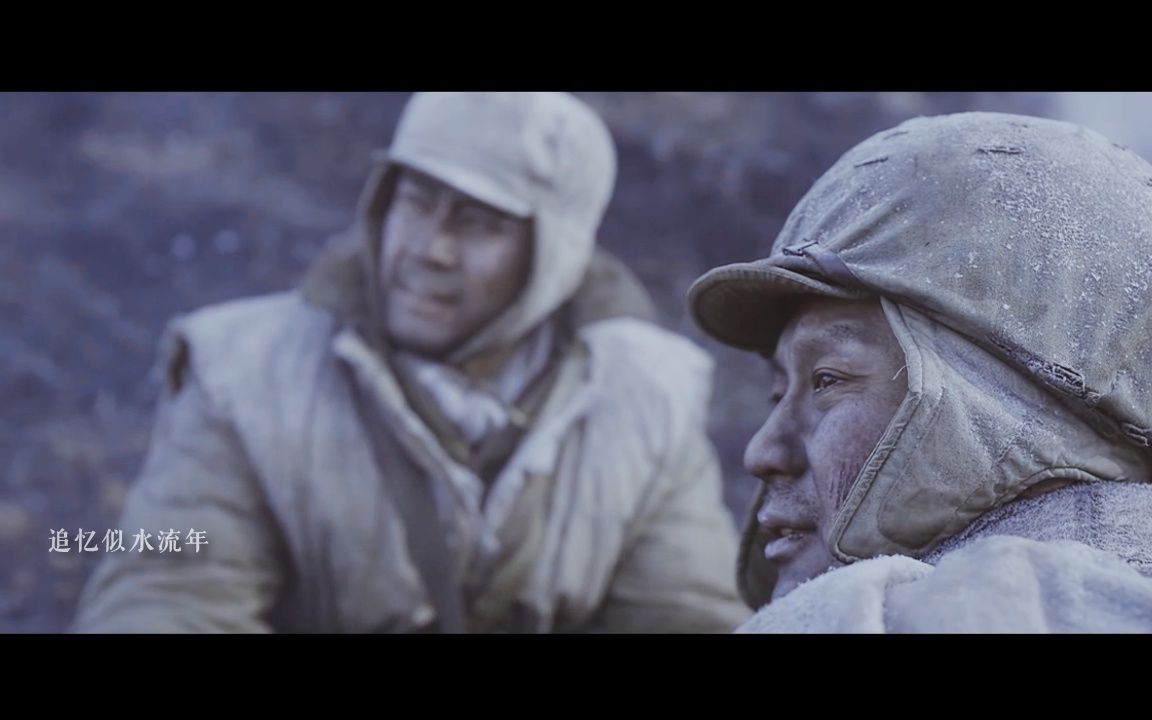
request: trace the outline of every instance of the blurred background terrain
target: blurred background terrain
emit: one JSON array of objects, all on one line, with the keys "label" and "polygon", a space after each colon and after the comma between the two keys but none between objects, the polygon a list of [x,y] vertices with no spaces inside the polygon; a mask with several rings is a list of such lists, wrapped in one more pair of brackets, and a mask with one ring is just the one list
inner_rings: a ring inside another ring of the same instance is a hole
[{"label": "blurred background terrain", "polygon": [[[171,316],[211,303],[290,288],[328,237],[349,222],[373,149],[387,145],[407,93],[17,93],[0,97],[0,632],[53,632],[67,629],[80,589],[102,553],[49,553],[50,530],[95,530],[97,544],[106,529],[117,527],[119,511],[145,450],[157,388],[149,376],[160,332]],[[663,324],[703,343],[718,360],[711,430],[725,468],[727,503],[741,523],[755,485],[741,470],[742,449],[767,410],[766,371],[759,360],[706,341],[687,318],[682,296],[692,280],[711,266],[765,255],[789,210],[818,176],[852,145],[909,117],[970,110],[1017,112],[1079,121],[1149,157],[1152,98],[1132,93],[856,93],[582,93],[612,128],[621,158],[617,190],[602,229],[601,242],[630,265],[656,298]]]}]

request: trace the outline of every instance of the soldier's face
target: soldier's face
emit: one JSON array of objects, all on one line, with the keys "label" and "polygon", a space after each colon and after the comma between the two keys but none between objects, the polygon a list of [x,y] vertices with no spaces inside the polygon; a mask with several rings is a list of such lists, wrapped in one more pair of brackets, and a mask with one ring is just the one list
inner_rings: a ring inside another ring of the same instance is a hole
[{"label": "soldier's face", "polygon": [[877,444],[907,392],[903,354],[878,302],[816,299],[801,307],[782,333],[771,362],[775,370],[774,405],[766,421],[745,449],[746,470],[768,484],[767,498],[758,513],[759,531],[765,543],[764,556],[778,571],[772,599],[780,597],[801,583],[840,563],[831,555],[823,540],[873,448]]},{"label": "soldier's face", "polygon": [[431,357],[444,357],[504,311],[517,297],[525,285],[531,262],[531,221],[506,214],[421,173],[403,168],[382,231],[380,283],[384,297],[384,328],[391,341],[400,348]]}]

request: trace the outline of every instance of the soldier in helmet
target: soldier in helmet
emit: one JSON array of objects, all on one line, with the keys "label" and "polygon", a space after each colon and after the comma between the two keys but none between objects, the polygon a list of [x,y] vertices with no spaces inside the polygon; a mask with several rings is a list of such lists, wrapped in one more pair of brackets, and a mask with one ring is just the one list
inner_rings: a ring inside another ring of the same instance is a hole
[{"label": "soldier in helmet", "polygon": [[970,113],[912,120],[867,140],[845,154],[798,203],[766,259],[713,269],[689,291],[694,314],[705,329],[724,342],[763,354],[776,368],[771,411],[745,452],[746,468],[764,482],[760,505],[742,545],[741,586],[747,603],[760,610],[744,631],[909,632],[1152,631],[1152,187],[1152,166],[1093,132],[1067,123],[1003,114]]}]

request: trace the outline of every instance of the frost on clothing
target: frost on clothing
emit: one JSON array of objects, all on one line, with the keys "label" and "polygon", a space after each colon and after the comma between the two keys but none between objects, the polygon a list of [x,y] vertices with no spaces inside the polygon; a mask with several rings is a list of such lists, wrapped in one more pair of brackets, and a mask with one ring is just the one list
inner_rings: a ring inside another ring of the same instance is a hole
[{"label": "frost on clothing", "polygon": [[1069,123],[988,112],[909,120],[850,149],[808,192],[789,216],[767,259],[717,268],[698,280],[689,293],[694,314],[706,331],[731,345],[760,351],[772,347],[797,300],[811,294],[853,299],[880,297],[908,361],[909,394],[859,476],[826,540],[836,557],[847,562],[891,553],[920,557],[988,511],[1014,501],[1033,486],[1052,479],[1147,483],[1152,433],[1152,165],[1095,133]]}]

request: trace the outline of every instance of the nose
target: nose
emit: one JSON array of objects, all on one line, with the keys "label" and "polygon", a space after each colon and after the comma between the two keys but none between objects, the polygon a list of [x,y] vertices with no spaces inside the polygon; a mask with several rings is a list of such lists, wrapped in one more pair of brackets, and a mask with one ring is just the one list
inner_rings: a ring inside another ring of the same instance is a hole
[{"label": "nose", "polygon": [[445,227],[445,223],[440,223],[435,230],[424,254],[425,260],[431,264],[448,269],[454,269],[459,263],[459,250],[456,237]]},{"label": "nose", "polygon": [[744,463],[746,471],[765,482],[781,479],[798,479],[807,471],[807,465],[802,436],[802,422],[786,397],[773,408],[765,422],[749,442],[744,452]]},{"label": "nose", "polygon": [[458,240],[451,225],[452,207],[451,201],[441,200],[422,217],[421,240],[417,245],[417,256],[425,263],[440,269],[454,269],[459,265],[460,259]]}]

